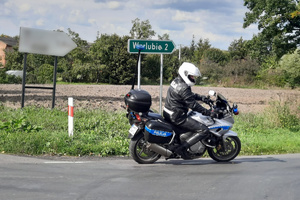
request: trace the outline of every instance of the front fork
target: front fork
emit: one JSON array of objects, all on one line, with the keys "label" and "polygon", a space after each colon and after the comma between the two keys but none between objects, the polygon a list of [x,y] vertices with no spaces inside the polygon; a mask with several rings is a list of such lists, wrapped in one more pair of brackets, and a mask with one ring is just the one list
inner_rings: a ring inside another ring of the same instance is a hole
[{"label": "front fork", "polygon": [[228,151],[226,143],[226,138],[230,136],[238,136],[236,132],[229,130],[229,131],[225,133],[222,137],[222,141],[224,150],[226,153]]}]

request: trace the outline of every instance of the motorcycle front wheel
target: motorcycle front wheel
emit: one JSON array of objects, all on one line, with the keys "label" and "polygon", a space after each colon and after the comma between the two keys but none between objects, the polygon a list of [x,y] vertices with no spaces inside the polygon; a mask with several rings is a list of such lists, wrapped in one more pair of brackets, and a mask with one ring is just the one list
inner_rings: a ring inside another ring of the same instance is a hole
[{"label": "motorcycle front wheel", "polygon": [[[227,162],[235,158],[239,153],[241,149],[241,144],[240,139],[236,136],[228,136],[223,144],[222,143],[218,144],[215,148],[211,148],[207,149],[209,156],[214,160],[220,162]],[[224,145],[226,145],[226,148],[224,148]]]},{"label": "motorcycle front wheel", "polygon": [[129,150],[130,154],[135,161],[140,164],[151,164],[157,161],[161,156],[161,155],[147,148],[147,143],[144,138],[144,136],[143,134],[139,134],[138,136],[130,141]]}]

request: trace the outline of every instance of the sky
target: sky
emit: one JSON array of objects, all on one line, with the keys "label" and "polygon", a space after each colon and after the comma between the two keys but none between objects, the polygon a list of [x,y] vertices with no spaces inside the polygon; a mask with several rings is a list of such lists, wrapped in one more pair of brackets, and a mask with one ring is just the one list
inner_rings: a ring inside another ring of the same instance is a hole
[{"label": "sky", "polygon": [[244,0],[0,0],[0,34],[15,36],[19,35],[20,27],[25,27],[49,30],[61,30],[68,33],[68,28],[79,34],[80,38],[89,42],[95,41],[98,33],[111,35],[115,33],[120,36],[129,35],[133,24],[132,21],[138,18],[142,21],[148,20],[156,34],[152,39],[156,40],[158,35],[169,34],[169,38],[178,46],[190,46],[194,35],[196,44],[200,39],[208,39],[212,47],[227,50],[232,41],[242,38],[248,40],[258,33],[257,26],[253,25],[245,29],[243,27],[243,19],[248,10],[243,4]]}]

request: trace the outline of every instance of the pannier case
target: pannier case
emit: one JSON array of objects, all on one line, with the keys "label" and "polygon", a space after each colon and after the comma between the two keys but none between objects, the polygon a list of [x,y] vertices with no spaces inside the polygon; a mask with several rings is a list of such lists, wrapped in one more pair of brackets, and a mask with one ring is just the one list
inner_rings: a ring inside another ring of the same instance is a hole
[{"label": "pannier case", "polygon": [[145,112],[149,111],[150,108],[152,103],[151,95],[146,91],[144,90],[129,90],[131,91],[127,93],[124,98],[126,106],[130,109],[136,112]]},{"label": "pannier case", "polygon": [[168,124],[160,120],[150,120],[145,124],[145,128],[144,135],[145,139],[150,143],[165,144],[170,143],[173,137],[173,130],[170,124]]}]

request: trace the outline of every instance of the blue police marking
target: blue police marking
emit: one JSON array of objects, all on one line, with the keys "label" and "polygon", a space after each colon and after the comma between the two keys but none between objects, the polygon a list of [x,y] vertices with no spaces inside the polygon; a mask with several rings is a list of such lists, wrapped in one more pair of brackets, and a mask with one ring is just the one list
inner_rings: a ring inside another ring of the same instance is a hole
[{"label": "blue police marking", "polygon": [[163,137],[168,137],[172,135],[172,132],[162,131],[158,130],[154,130],[149,128],[147,126],[145,127],[146,131],[148,131],[150,134]]}]

